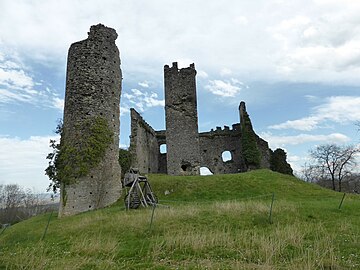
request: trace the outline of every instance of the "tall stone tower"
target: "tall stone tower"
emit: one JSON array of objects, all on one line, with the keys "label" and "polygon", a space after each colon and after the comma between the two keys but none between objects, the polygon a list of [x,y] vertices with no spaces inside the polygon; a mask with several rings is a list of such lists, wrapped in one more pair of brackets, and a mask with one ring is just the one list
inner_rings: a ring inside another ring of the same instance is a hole
[{"label": "tall stone tower", "polygon": [[[61,140],[61,151],[65,152],[62,162],[72,169],[64,172],[67,177],[61,180],[61,200],[59,212],[59,216],[64,216],[104,207],[114,202],[120,197],[121,187],[121,169],[118,162],[119,147],[120,113],[119,109],[122,77],[120,66],[119,50],[115,44],[117,34],[114,29],[99,24],[91,27],[87,39],[72,44],[68,53],[66,87],[63,129]],[[67,164],[72,162],[76,164]]]},{"label": "tall stone tower", "polygon": [[195,175],[199,174],[200,166],[200,159],[199,142],[197,109],[196,86],[196,72],[194,64],[191,64],[190,67],[179,69],[176,62],[170,67],[167,65],[164,66],[165,100],[166,128],[167,165],[167,172],[171,175]]}]

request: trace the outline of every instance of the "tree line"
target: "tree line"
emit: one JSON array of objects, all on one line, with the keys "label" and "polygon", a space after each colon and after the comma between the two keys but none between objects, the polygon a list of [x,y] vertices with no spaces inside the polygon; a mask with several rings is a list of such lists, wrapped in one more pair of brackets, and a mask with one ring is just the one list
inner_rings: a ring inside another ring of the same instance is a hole
[{"label": "tree line", "polygon": [[4,185],[0,185],[0,229],[2,224],[13,224],[21,221],[31,217],[48,211],[54,209],[54,204],[47,204],[41,197],[41,195],[37,194],[30,189],[25,189],[17,184],[8,184]]}]

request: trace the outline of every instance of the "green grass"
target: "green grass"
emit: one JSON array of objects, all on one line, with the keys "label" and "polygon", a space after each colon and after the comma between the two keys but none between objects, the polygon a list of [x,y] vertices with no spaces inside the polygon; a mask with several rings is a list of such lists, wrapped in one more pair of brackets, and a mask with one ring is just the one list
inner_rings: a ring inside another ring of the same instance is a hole
[{"label": "green grass", "polygon": [[[305,183],[292,177],[265,170],[259,170],[243,174],[184,177],[172,177],[164,175],[149,175],[150,182],[159,199],[160,205],[155,209],[153,222],[150,229],[152,208],[125,211],[122,201],[109,208],[60,219],[52,217],[45,239],[41,240],[50,214],[39,216],[12,226],[0,235],[0,269],[360,269],[360,196],[347,194],[341,210],[338,209],[343,194],[321,188],[312,184]],[[268,222],[272,193],[275,194],[272,216],[272,223]]]}]

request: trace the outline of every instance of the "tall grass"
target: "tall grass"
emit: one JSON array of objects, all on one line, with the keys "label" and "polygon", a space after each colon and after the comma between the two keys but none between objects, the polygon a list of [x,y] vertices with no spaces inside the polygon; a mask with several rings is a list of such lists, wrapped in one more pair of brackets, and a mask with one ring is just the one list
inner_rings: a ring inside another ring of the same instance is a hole
[{"label": "tall grass", "polygon": [[[360,269],[360,199],[355,196],[346,197],[342,210],[337,209],[342,195],[309,185],[298,180],[263,171],[236,176],[211,177],[208,184],[203,178],[191,177],[172,179],[167,176],[155,176],[153,182],[161,203],[171,207],[159,206],[155,209],[153,223],[150,228],[152,209],[140,209],[126,212],[122,204],[108,208],[61,219],[52,218],[45,240],[41,240],[49,215],[43,215],[20,223],[6,230],[0,237],[0,269]],[[271,196],[257,196],[269,194],[274,191],[276,186],[276,198],[273,208],[273,223],[269,222]],[[261,187],[261,192],[255,189],[254,183],[263,181],[268,188]],[[181,184],[180,180],[186,182],[187,194],[182,190],[177,190]],[[166,196],[160,191],[173,190],[171,194]],[[216,188],[215,183],[221,183],[221,188]],[[297,190],[289,191],[289,185]],[[227,180],[231,188],[226,187]],[[238,182],[238,186],[233,186],[234,182]],[[267,181],[274,181],[272,186]]]}]

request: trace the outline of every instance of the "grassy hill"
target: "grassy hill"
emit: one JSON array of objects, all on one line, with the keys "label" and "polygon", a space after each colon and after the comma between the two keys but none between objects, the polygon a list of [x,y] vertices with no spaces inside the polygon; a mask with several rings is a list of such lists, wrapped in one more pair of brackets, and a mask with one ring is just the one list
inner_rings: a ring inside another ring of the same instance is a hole
[{"label": "grassy hill", "polygon": [[[41,241],[50,215],[48,213],[17,224],[4,231],[0,236],[0,269],[360,269],[360,196],[346,195],[343,205],[339,207],[343,194],[324,189],[316,185],[305,183],[293,177],[265,170],[259,170],[243,174],[187,177],[172,177],[164,175],[149,175],[150,182],[159,199],[159,206],[155,209],[152,224],[151,219],[153,212],[151,208],[126,211],[122,201],[109,208],[60,219],[55,214],[51,217],[46,237]],[[275,196],[270,223],[270,207],[273,193]]]}]

